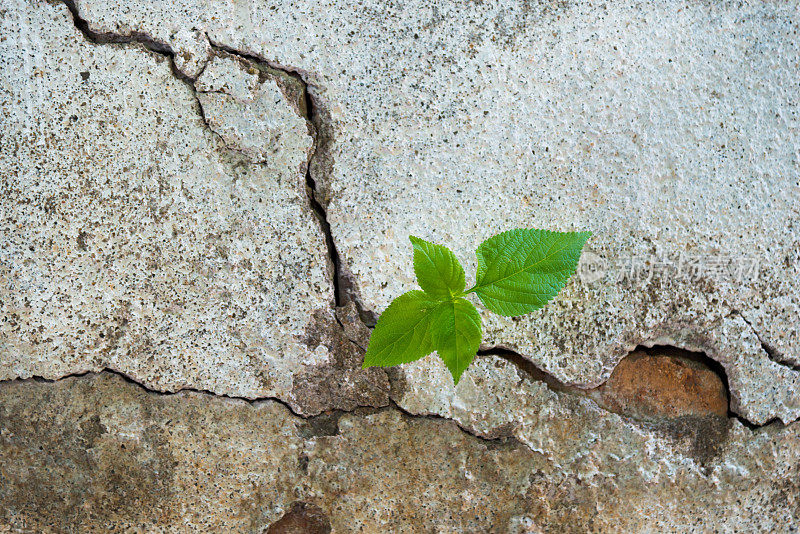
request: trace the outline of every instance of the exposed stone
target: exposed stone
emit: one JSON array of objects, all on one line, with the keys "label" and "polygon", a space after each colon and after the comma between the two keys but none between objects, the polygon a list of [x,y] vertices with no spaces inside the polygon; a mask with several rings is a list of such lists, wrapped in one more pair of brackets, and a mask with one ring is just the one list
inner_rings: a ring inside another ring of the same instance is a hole
[{"label": "exposed stone", "polygon": [[326,347],[331,358],[326,363],[305,368],[294,377],[292,397],[304,413],[317,414],[325,410],[338,409],[350,411],[360,406],[382,407],[389,403],[389,382],[385,371],[380,368],[361,368],[369,334],[365,326],[360,322],[355,305],[351,302],[345,307],[336,308],[335,317],[325,310],[315,312],[306,334],[306,342],[309,348]]},{"label": "exposed stone", "polygon": [[315,506],[300,502],[293,504],[291,508],[281,519],[274,523],[266,530],[266,534],[329,534],[331,530],[330,522],[321,509]]},{"label": "exposed stone", "polygon": [[381,3],[331,2],[322,10],[303,2],[281,5],[180,1],[135,2],[122,8],[104,1],[78,0],[79,10],[94,30],[127,34],[137,30],[177,49],[170,35],[182,28],[202,28],[212,41],[303,73],[326,133],[325,161],[312,165],[342,261],[354,276],[365,306],[381,312],[393,298],[414,286],[408,233],[450,245],[471,273],[475,268],[474,249],[484,238],[514,226],[593,230],[587,255],[594,267],[584,281],[576,279],[546,310],[514,319],[483,313],[486,343],[515,349],[563,382],[593,388],[607,380],[619,360],[639,345],[693,338],[681,348],[703,352],[726,366],[735,412],[758,424],[776,417],[788,422],[800,416],[798,371],[770,363],[759,343],[750,350],[756,333],[787,362],[799,361],[800,339],[797,228],[800,222],[797,114],[800,91],[796,83],[800,56],[795,3],[587,2],[548,4],[438,3],[412,2],[401,9]]},{"label": "exposed stone", "polygon": [[408,417],[391,408],[371,414],[342,414],[337,431],[304,436],[305,422],[274,401],[247,402],[191,392],[170,395],[150,393],[118,376],[103,373],[49,383],[31,380],[0,383],[0,531],[69,532],[118,531],[291,532],[291,527],[306,532],[524,532],[651,531],[660,530],[781,531],[800,520],[800,427],[773,425],[753,432],[735,422],[717,454],[703,465],[674,449],[660,431],[637,426],[586,408],[592,401],[540,393],[542,414],[527,432],[550,437],[533,450],[512,440],[485,441],[459,430],[454,423],[438,419]]},{"label": "exposed stone", "polygon": [[162,396],[151,394],[117,376],[107,374],[64,380],[54,384],[31,381],[2,384],[0,395],[0,461],[4,483],[0,487],[0,524],[35,532],[72,532],[186,529],[209,532],[250,532],[278,520],[294,499],[297,457],[302,446],[291,412],[274,402],[252,404],[195,393]]},{"label": "exposed stone", "polygon": [[658,473],[661,468],[645,451],[656,446],[665,455],[679,454],[703,465],[720,452],[720,444],[726,440],[730,429],[729,421],[716,415],[682,414],[678,417],[662,418],[647,422],[610,412],[591,399],[587,392],[571,388],[575,391],[554,391],[551,386],[528,376],[516,366],[503,359],[489,356],[479,358],[464,374],[458,386],[454,387],[446,369],[440,360],[432,358],[421,360],[405,367],[403,388],[393,390],[394,401],[411,413],[431,414],[455,420],[463,428],[487,438],[512,436],[544,455],[554,465],[564,469],[577,469],[586,461],[587,447],[595,454],[625,448],[626,460],[635,464],[645,473]]},{"label": "exposed stone", "polygon": [[620,362],[607,382],[589,393],[592,399],[608,410],[638,419],[647,420],[691,416],[716,415],[722,417],[728,417],[728,398],[722,378],[704,364],[686,357],[666,354],[651,355],[643,352],[634,352]]}]

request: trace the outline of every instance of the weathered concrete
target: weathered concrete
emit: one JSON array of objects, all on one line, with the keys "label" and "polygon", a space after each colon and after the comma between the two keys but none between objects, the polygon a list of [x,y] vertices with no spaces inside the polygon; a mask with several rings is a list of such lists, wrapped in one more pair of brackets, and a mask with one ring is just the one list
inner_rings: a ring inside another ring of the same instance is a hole
[{"label": "weathered concrete", "polygon": [[273,401],[247,402],[188,392],[171,395],[149,393],[115,375],[99,374],[47,383],[34,381],[3,383],[0,393],[0,528],[39,532],[114,531],[290,532],[299,524],[315,532],[383,532],[455,532],[720,531],[783,531],[800,518],[800,438],[797,424],[785,429],[775,425],[753,432],[734,422],[714,455],[701,460],[681,453],[674,435],[624,421],[595,423],[598,412],[555,394],[540,408],[547,413],[529,430],[551,436],[532,450],[514,440],[485,441],[459,430],[454,423],[438,419],[408,417],[393,409],[303,420]]},{"label": "weathered concrete", "polygon": [[408,233],[448,244],[474,273],[474,248],[487,236],[518,226],[593,230],[588,249],[601,274],[574,283],[546,310],[513,320],[483,313],[487,343],[515,349],[564,382],[594,388],[608,378],[619,360],[639,344],[670,343],[706,353],[727,368],[736,412],[758,424],[777,417],[787,421],[800,417],[800,384],[797,371],[771,361],[755,334],[787,363],[800,359],[800,295],[796,281],[800,268],[800,182],[797,75],[800,56],[798,2],[697,4],[678,1],[549,3],[404,4],[332,2],[323,9],[303,0],[278,5],[201,3],[190,0],[127,4],[125,9],[98,0],[80,0],[76,3],[92,29],[123,34],[138,31],[179,50],[174,33],[186,28],[203,28],[211,40],[302,72],[321,111],[325,163],[313,167],[339,252],[355,278],[366,307],[379,312],[395,297],[414,285]]}]

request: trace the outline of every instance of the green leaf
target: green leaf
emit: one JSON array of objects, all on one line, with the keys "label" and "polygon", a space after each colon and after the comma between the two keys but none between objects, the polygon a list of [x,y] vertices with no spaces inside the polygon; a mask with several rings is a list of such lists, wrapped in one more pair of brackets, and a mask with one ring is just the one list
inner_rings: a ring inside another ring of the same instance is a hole
[{"label": "green leaf", "polygon": [[537,310],[558,294],[575,271],[583,246],[592,232],[560,232],[532,229],[514,229],[497,235],[486,240],[476,250],[478,261],[477,283],[473,289],[485,305],[492,311],[504,316],[517,316]]},{"label": "green leaf", "polygon": [[431,340],[431,320],[434,310],[441,302],[433,299],[423,291],[414,290],[397,297],[381,315],[371,336],[362,367],[379,366],[392,366],[417,360],[434,351]]},{"label": "green leaf", "polygon": [[442,303],[434,309],[431,334],[433,346],[452,374],[454,382],[457,385],[462,374],[474,358],[479,348],[482,336],[480,315],[474,305],[462,297]]},{"label": "green leaf", "polygon": [[465,286],[465,277],[463,268],[453,253],[446,247],[429,242],[413,236],[408,236],[414,248],[414,268],[418,283],[425,292],[435,297],[451,298],[455,295],[463,293]]}]

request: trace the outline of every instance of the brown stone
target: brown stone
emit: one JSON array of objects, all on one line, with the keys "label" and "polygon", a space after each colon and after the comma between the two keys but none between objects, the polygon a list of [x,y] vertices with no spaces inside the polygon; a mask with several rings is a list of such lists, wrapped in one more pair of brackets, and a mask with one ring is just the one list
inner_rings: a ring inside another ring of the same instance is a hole
[{"label": "brown stone", "polygon": [[266,534],[329,534],[331,531],[330,521],[320,508],[303,502],[295,502],[287,513],[266,530]]},{"label": "brown stone", "polygon": [[299,372],[293,377],[292,395],[300,412],[304,415],[316,415],[329,410],[352,410],[358,407],[380,407],[388,405],[390,385],[385,370],[377,367],[362,369],[363,358],[369,337],[369,331],[360,320],[355,305],[350,301],[346,306],[337,308],[334,315],[327,310],[317,310],[307,329],[304,341],[310,350],[314,350],[321,346],[326,348],[330,358],[325,364],[310,366]]},{"label": "brown stone", "polygon": [[[771,425],[753,432],[736,424],[721,450],[700,465],[682,453],[682,445],[660,437],[663,432],[607,413],[581,396],[548,392],[538,398],[544,417],[527,420],[526,444],[513,439],[485,440],[466,433],[453,422],[434,417],[409,417],[393,407],[324,419],[297,417],[276,401],[249,402],[194,392],[160,394],[148,391],[116,374],[102,373],[69,378],[50,383],[36,380],[0,382],[0,532],[229,532],[233,533],[318,532],[485,532],[489,533],[705,531],[782,532],[800,516],[800,425]],[[664,420],[673,425],[682,418]]]},{"label": "brown stone", "polygon": [[608,381],[591,392],[590,396],[603,407],[613,412],[639,419],[648,420],[689,416],[701,416],[714,415],[726,417],[728,410],[728,396],[722,378],[713,370],[702,362],[687,356],[655,353],[649,354],[637,351],[620,361]]}]

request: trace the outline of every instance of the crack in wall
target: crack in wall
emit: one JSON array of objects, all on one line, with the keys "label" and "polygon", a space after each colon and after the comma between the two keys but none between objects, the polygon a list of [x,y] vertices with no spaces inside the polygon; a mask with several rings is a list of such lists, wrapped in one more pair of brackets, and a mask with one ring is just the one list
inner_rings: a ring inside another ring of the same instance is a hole
[{"label": "crack in wall", "polygon": [[734,310],[733,313],[739,316],[746,323],[758,340],[762,349],[766,354],[770,360],[795,372],[800,372],[800,364],[794,362],[784,357],[774,346],[770,344],[762,337],[760,333],[751,322],[744,314],[737,310]]},{"label": "crack in wall", "polygon": [[174,390],[166,391],[151,388],[123,372],[112,368],[107,367],[97,371],[84,371],[67,374],[54,379],[35,375],[29,377],[0,380],[0,388],[15,383],[38,382],[52,384],[66,380],[83,378],[105,374],[119,377],[125,382],[141,389],[149,394],[160,396],[171,396],[191,393],[233,401],[240,401],[250,405],[272,402],[280,405],[306,426],[306,437],[339,435],[338,420],[345,415],[364,417],[389,411],[398,411],[404,417],[412,419],[424,419],[443,422],[454,426],[467,435],[485,442],[512,447],[521,445],[520,441],[513,437],[486,438],[448,418],[431,414],[422,415],[409,412],[390,399],[388,406],[377,407],[360,406],[352,410],[329,410],[316,415],[306,415],[296,412],[290,404],[279,398],[271,396],[255,397],[248,397],[217,393],[213,391],[185,386]]},{"label": "crack in wall", "polygon": [[168,59],[173,76],[184,83],[194,96],[197,113],[208,130],[228,149],[241,153],[237,148],[229,145],[221,135],[212,128],[207,119],[202,105],[197,96],[198,92],[194,85],[196,78],[190,77],[185,74],[177,67],[175,59],[175,52],[169,44],[157,41],[146,33],[134,31],[127,35],[123,35],[107,32],[98,32],[91,29],[87,21],[81,17],[74,0],[61,0],[70,13],[75,27],[87,41],[97,45],[124,45],[137,44],[152,52]]},{"label": "crack in wall", "polygon": [[218,393],[208,390],[186,386],[171,390],[164,390],[154,389],[137,380],[123,372],[109,367],[105,367],[98,371],[82,371],[71,373],[55,378],[47,378],[36,374],[26,378],[17,378],[0,381],[0,387],[12,383],[23,383],[32,381],[36,382],[55,383],[65,380],[105,374],[118,376],[128,383],[136,386],[147,392],[155,395],[168,396],[176,395],[187,392],[212,396],[220,398],[241,401],[251,404],[262,402],[274,402],[280,404],[296,417],[306,419],[315,416],[305,416],[296,412],[288,403],[277,397],[270,396],[256,397],[247,397]]},{"label": "crack in wall", "polygon": [[[350,301],[356,306],[360,320],[367,328],[373,329],[377,321],[377,315],[365,308],[359,297],[359,293],[354,278],[343,264],[334,240],[325,205],[320,201],[318,192],[319,186],[312,173],[312,167],[320,149],[320,133],[325,127],[322,121],[320,107],[309,89],[309,84],[299,70],[274,63],[255,55],[242,52],[215,41],[205,34],[211,49],[216,52],[224,52],[261,68],[275,69],[298,80],[303,90],[304,109],[298,110],[307,122],[313,143],[305,168],[305,186],[308,202],[324,236],[331,275],[335,307],[343,307]],[[197,97],[198,92],[194,84],[197,78],[188,77],[176,67],[175,52],[168,44],[157,41],[145,33],[136,32],[126,35],[93,31],[86,20],[81,17],[74,0],[62,0],[70,12],[75,26],[88,41],[97,44],[140,44],[148,50],[168,58],[174,75],[188,86],[195,97],[198,113],[207,128],[217,136],[225,147],[234,150],[209,124],[202,105]],[[522,370],[530,374],[535,366],[520,355],[511,362],[520,367],[525,361],[530,364]],[[286,403],[275,398],[264,398],[248,399],[241,397],[229,397],[247,401],[276,400],[296,414]],[[414,415],[398,406],[394,401],[390,401],[393,406],[409,416],[439,418],[433,415]],[[540,370],[535,375],[542,378],[549,376],[549,383],[554,384],[558,380]],[[105,371],[117,374],[132,382],[139,384],[123,373],[112,369],[103,369]],[[178,391],[192,391],[214,394],[205,390],[186,388]],[[82,376],[86,372],[67,375],[63,378]],[[362,351],[367,349],[351,339]],[[337,319],[340,327],[345,330],[344,325]],[[205,68],[198,73],[198,78]]]},{"label": "crack in wall", "polygon": [[[133,32],[127,35],[94,31],[86,20],[82,18],[74,0],[62,0],[70,13],[74,25],[87,41],[97,45],[117,45],[136,44],[169,60],[171,71],[175,78],[183,82],[193,95],[198,115],[207,129],[219,140],[222,146],[241,155],[254,165],[264,165],[266,161],[257,161],[238,146],[232,146],[208,119],[200,95],[214,92],[198,87],[197,82],[207,69],[212,58],[228,56],[257,71],[259,83],[263,83],[270,75],[295,112],[305,121],[311,142],[304,164],[299,170],[303,179],[302,184],[308,205],[323,235],[329,275],[334,296],[333,303],[336,309],[343,309],[349,303],[354,303],[360,321],[366,325],[375,324],[375,318],[366,311],[360,300],[354,279],[343,266],[333,238],[325,204],[320,201],[319,182],[314,178],[313,169],[322,143],[321,138],[328,139],[330,134],[319,135],[328,128],[321,116],[325,114],[317,103],[306,79],[306,74],[296,69],[276,64],[256,55],[242,52],[214,41],[204,32],[203,37],[207,42],[201,67],[194,70],[195,76],[189,76],[179,68],[176,62],[176,52],[169,44],[157,41],[145,33]],[[337,325],[347,337],[347,330],[333,311]],[[348,336],[362,350],[366,349],[356,341]],[[291,78],[295,83],[288,83],[287,78]]]},{"label": "crack in wall", "polygon": [[325,150],[324,146],[332,136],[329,126],[324,118],[328,113],[309,88],[314,88],[308,80],[308,75],[301,70],[274,62],[254,54],[241,52],[231,47],[215,41],[206,34],[212,49],[230,54],[260,66],[280,71],[298,80],[303,88],[305,106],[301,113],[309,124],[313,140],[313,145],[305,170],[305,180],[309,204],[317,219],[324,235],[331,267],[335,306],[342,307],[351,302],[355,305],[362,322],[368,327],[374,327],[378,316],[364,305],[355,278],[342,260],[335,243],[327,213],[327,201],[321,189],[327,189],[314,174],[314,169],[319,163]]}]

